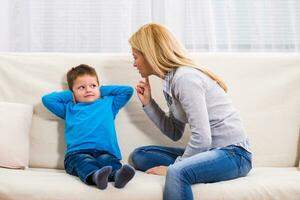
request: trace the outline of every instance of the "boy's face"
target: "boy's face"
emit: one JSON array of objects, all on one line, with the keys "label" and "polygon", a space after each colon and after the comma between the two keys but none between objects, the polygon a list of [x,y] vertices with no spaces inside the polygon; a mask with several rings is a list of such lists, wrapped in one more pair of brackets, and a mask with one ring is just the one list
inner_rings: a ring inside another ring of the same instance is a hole
[{"label": "boy's face", "polygon": [[91,102],[95,101],[100,98],[100,94],[99,85],[95,76],[87,75],[83,75],[78,77],[74,80],[72,91],[73,90],[74,97],[76,102]]}]

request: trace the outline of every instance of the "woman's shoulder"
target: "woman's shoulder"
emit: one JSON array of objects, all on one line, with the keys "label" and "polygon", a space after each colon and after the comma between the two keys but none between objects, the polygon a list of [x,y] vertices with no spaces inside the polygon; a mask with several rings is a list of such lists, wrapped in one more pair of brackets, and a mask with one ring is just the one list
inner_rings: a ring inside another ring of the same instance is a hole
[{"label": "woman's shoulder", "polygon": [[198,76],[200,78],[205,78],[206,76],[200,69],[195,67],[189,66],[182,66],[177,68],[175,73],[174,76],[175,77],[179,78],[180,77],[188,77],[186,78],[193,76]]},{"label": "woman's shoulder", "polygon": [[205,91],[209,83],[208,77],[199,69],[198,69],[194,67],[187,66],[184,66],[177,68],[174,74],[172,79],[171,88],[174,90],[179,90],[190,89],[194,87],[195,89],[198,88],[202,88],[203,91]]},{"label": "woman's shoulder", "polygon": [[200,82],[204,83],[208,81],[209,81],[209,77],[200,70],[195,67],[187,66],[180,66],[182,67],[178,67],[175,72],[173,78],[173,84],[177,82],[192,82],[196,81],[197,82],[202,81]]}]

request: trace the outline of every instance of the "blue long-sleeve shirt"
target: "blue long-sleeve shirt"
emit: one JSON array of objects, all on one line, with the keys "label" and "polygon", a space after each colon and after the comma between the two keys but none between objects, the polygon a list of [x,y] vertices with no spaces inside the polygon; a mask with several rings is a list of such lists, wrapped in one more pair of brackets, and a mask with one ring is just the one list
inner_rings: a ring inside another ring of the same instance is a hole
[{"label": "blue long-sleeve shirt", "polygon": [[84,149],[95,149],[103,151],[106,151],[120,159],[122,158],[117,139],[114,121],[115,117],[118,112],[130,99],[133,93],[133,87],[128,86],[109,85],[111,86],[101,86],[100,89],[101,98],[100,98],[93,102],[83,103],[74,103],[72,92],[68,90],[60,92],[53,92],[42,97],[42,101],[46,108],[59,117],[65,120],[65,136],[67,148],[66,153]]}]

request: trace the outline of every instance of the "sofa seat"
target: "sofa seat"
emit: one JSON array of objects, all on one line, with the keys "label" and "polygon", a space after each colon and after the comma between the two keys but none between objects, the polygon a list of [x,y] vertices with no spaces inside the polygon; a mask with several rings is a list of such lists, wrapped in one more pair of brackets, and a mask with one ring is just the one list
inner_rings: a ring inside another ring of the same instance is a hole
[{"label": "sofa seat", "polygon": [[250,171],[247,177],[245,177],[233,180],[210,184],[200,184],[196,185],[193,189],[194,193],[194,199],[203,200],[247,200],[300,200],[300,173],[298,169],[294,167],[279,168],[277,167],[257,167]]},{"label": "sofa seat", "polygon": [[[137,200],[152,200],[161,199],[164,182],[164,177],[160,176],[152,176],[141,172],[137,172],[135,177],[126,187],[126,189],[116,189],[110,182],[106,190],[100,190],[95,187],[91,187],[84,184],[76,177],[66,174],[64,170],[47,169],[37,168],[31,168],[27,170],[22,170],[0,169],[0,199],[4,199],[8,200],[13,199],[50,200],[105,200],[120,200],[125,195],[126,199]],[[193,186],[194,199],[209,200],[238,200],[242,199],[257,200],[261,199],[296,200],[300,200],[300,174],[296,167],[279,168],[273,167],[257,167],[251,171],[249,176],[233,180],[209,184],[198,184]]]},{"label": "sofa seat", "polygon": [[156,176],[152,176],[138,172],[135,177],[126,187],[126,189],[117,189],[110,182],[106,190],[100,190],[93,186],[89,186],[82,183],[77,177],[68,175],[64,170],[31,168],[27,170],[22,170],[0,169],[0,199],[10,200],[16,199],[47,200],[101,200],[120,200],[122,196],[126,195],[126,199],[152,200],[161,198],[163,183],[163,177]]},{"label": "sofa seat", "polygon": [[[106,190],[100,190],[92,186],[85,185],[76,177],[66,174],[64,170],[65,141],[64,132],[64,121],[51,114],[41,103],[41,98],[44,94],[54,91],[60,91],[67,88],[65,74],[72,67],[81,64],[87,64],[93,66],[97,71],[101,84],[125,84],[134,87],[141,79],[140,75],[132,65],[133,61],[131,54],[99,53],[0,53],[0,102],[7,102],[24,104],[34,106],[30,130],[28,134],[29,146],[29,165],[27,170],[13,170],[0,168],[0,200],[130,200],[162,200],[164,177],[137,172],[135,176],[124,189],[117,189],[110,183]],[[298,168],[300,156],[300,134],[299,130],[300,108],[300,53],[202,53],[191,54],[194,61],[200,66],[206,67],[221,77],[229,87],[228,94],[231,98],[235,107],[239,112],[250,140],[253,162],[253,169],[247,177],[211,184],[193,184],[194,200],[300,200],[300,172]],[[123,156],[122,163],[131,163],[130,155],[135,148],[147,145],[156,145],[185,147],[190,136],[189,126],[186,126],[186,131],[183,137],[179,141],[174,142],[165,137],[144,113],[136,92],[126,106],[119,112],[115,122],[120,148]],[[152,96],[164,111],[168,111],[163,92],[163,83],[161,79],[151,76],[150,79]],[[11,134],[4,129],[0,129],[0,133]],[[9,150],[1,150],[2,155]],[[13,125],[18,124],[13,120]],[[12,146],[16,144],[6,144]]]}]

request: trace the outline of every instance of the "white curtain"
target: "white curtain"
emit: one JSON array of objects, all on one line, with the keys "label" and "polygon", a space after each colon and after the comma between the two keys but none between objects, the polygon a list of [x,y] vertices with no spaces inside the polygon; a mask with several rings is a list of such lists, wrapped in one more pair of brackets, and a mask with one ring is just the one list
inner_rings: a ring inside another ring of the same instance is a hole
[{"label": "white curtain", "polygon": [[297,52],[300,48],[300,0],[294,0],[108,0],[0,0],[0,51],[17,52],[129,52],[128,39],[132,33],[144,24],[152,22],[160,23],[168,27],[180,40],[189,51],[262,51]]}]

